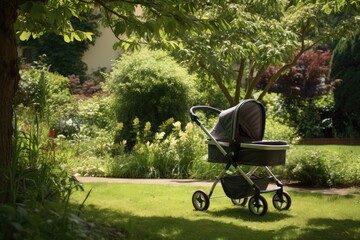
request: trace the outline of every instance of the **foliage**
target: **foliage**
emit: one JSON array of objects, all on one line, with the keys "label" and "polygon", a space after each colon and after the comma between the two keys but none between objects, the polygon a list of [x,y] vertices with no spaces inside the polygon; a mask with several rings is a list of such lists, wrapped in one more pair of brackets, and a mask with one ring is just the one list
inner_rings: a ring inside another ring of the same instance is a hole
[{"label": "foliage", "polygon": [[333,137],[335,133],[334,131],[332,119],[334,112],[334,99],[331,91],[329,94],[313,98],[303,100],[297,99],[292,99],[290,100],[284,97],[279,96],[273,106],[272,111],[272,117],[282,124],[286,124],[295,129],[297,135],[304,138],[323,137]]},{"label": "foliage", "polygon": [[98,82],[94,79],[90,79],[86,80],[81,84],[80,78],[78,76],[74,75],[70,75],[69,77],[70,85],[70,89],[72,94],[76,94],[81,96],[90,97],[99,93],[101,93],[102,89],[101,90],[100,82]]},{"label": "foliage", "polygon": [[287,164],[285,167],[285,178],[297,181],[303,184],[310,186],[325,186],[329,187],[349,185],[356,186],[360,185],[358,176],[360,169],[360,163],[359,159],[355,154],[343,153],[337,153],[330,150],[318,149],[314,148],[307,148],[303,149],[299,148],[295,148],[289,152],[288,157]]},{"label": "foliage", "polygon": [[[333,83],[330,83],[330,79],[328,78],[330,70],[331,51],[319,49],[315,51],[309,51],[301,55],[296,63],[296,66],[292,67],[287,74],[280,76],[278,80],[269,90],[269,92],[281,93],[288,101],[299,99],[307,99],[326,94],[333,88]],[[264,73],[260,80],[259,85],[260,88],[264,88],[271,77],[278,71],[281,66],[270,66]]]},{"label": "foliage", "polygon": [[[174,122],[171,118],[166,124],[162,126],[162,130],[169,127],[165,125],[172,125],[172,132],[167,136],[164,131],[156,132],[153,141],[148,141],[148,136],[151,127],[149,123],[145,124],[145,129],[141,132],[137,131],[137,142],[131,153],[123,154],[116,157],[111,164],[110,170],[112,169],[110,176],[140,178],[138,177],[153,178],[188,178],[190,175],[190,171],[193,161],[202,156],[204,148],[199,144],[202,143],[202,138],[193,127],[191,123],[187,124],[184,131],[181,130],[181,122]],[[138,125],[133,125],[135,129],[139,129]],[[139,122],[135,120],[135,124],[139,124]],[[121,143],[126,145],[126,142]]]},{"label": "foliage", "polygon": [[299,136],[296,128],[287,122],[284,121],[286,114],[284,111],[282,102],[280,94],[270,93],[264,99],[264,105],[266,109],[266,123],[265,128],[264,139],[280,140],[284,140],[291,144],[295,144],[299,141]]},{"label": "foliage", "polygon": [[71,98],[68,86],[68,79],[58,74],[54,73],[50,73],[47,66],[40,63],[40,64],[32,66],[26,69],[21,70],[20,74],[21,74],[22,81],[20,82],[16,97],[16,104],[21,104],[24,106],[29,107],[40,114],[40,116],[49,121],[54,109],[57,109],[66,104],[70,103]]},{"label": "foliage", "polygon": [[359,68],[360,60],[360,31],[359,31],[351,37],[338,43],[334,51],[334,55],[332,61],[332,69],[331,76],[335,79],[341,79],[343,80],[341,84],[335,88],[334,92],[335,100],[335,108],[334,125],[338,136],[351,137],[360,137],[360,124],[359,126],[360,118],[360,100],[358,92],[359,92],[360,72]]},{"label": "foliage", "polygon": [[[318,49],[317,51],[310,51],[303,54],[298,60],[296,66],[291,69],[286,75],[282,75],[277,82],[269,91],[272,92],[280,93],[282,97],[278,99],[279,103],[276,104],[276,117],[282,122],[288,123],[296,128],[298,134],[302,137],[333,137],[335,132],[333,128],[332,121],[334,113],[334,103],[332,89],[340,83],[339,81],[330,81],[328,77],[330,69],[330,64],[331,52]],[[265,87],[269,79],[278,71],[276,67],[271,67],[265,71],[259,84],[260,88]]]},{"label": "foliage", "polygon": [[115,123],[115,114],[113,111],[113,102],[114,100],[112,96],[108,96],[102,95],[104,96],[95,96],[91,98],[78,101],[78,110],[77,117],[82,127],[82,133],[86,133],[87,136],[92,136],[97,132],[90,129],[94,128],[110,130],[114,127]]},{"label": "foliage", "polygon": [[[70,206],[70,197],[74,191],[83,190],[82,185],[62,167],[60,162],[56,161],[55,156],[55,151],[54,140],[52,136],[47,136],[46,125],[36,119],[32,124],[24,126],[19,126],[21,130],[16,132],[14,136],[14,152],[10,175],[11,179],[10,192],[11,199],[7,205],[4,204],[0,205],[0,239],[97,239],[101,235],[97,229],[88,222],[79,216],[82,205],[78,206],[77,210]],[[90,192],[89,192],[85,199],[86,200]]]},{"label": "foliage", "polygon": [[84,54],[91,44],[94,44],[96,37],[100,35],[97,29],[98,25],[97,21],[98,21],[101,15],[87,14],[83,14],[81,22],[76,18],[71,18],[71,23],[75,30],[93,33],[92,41],[80,41],[64,42],[63,37],[53,33],[46,33],[40,37],[35,39],[30,39],[25,42],[19,42],[23,47],[31,49],[33,61],[37,61],[42,55],[46,55],[46,62],[49,66],[49,70],[52,72],[56,72],[64,76],[68,76],[74,74],[78,75],[82,81],[85,81],[87,66],[82,60]]},{"label": "foliage", "polygon": [[69,79],[58,74],[49,72],[47,65],[40,64],[21,71],[22,80],[17,93],[17,110],[21,118],[20,121],[28,122],[27,118],[31,118],[32,114],[39,114],[40,122],[44,120],[48,127],[54,129],[56,134],[58,135],[62,134],[67,137],[71,137],[75,133],[79,132],[79,123],[75,116],[77,107],[74,103],[69,90]]},{"label": "foliage", "polygon": [[[312,2],[294,1],[271,1],[267,4],[257,1],[233,3],[227,4],[212,3],[196,13],[201,17],[217,19],[225,29],[218,31],[192,31],[179,39],[172,37],[160,43],[150,44],[154,47],[161,47],[172,50],[175,56],[188,64],[191,70],[199,74],[204,82],[208,81],[207,85],[216,85],[223,95],[223,99],[227,101],[228,105],[235,105],[243,98],[253,98],[259,80],[265,69],[272,65],[279,66],[272,77],[262,89],[257,99],[261,101],[271,86],[276,83],[279,77],[294,66],[301,55],[315,46],[326,43],[335,38],[339,38],[356,28],[357,19],[352,15],[341,15],[333,13],[330,6],[325,7],[321,4]],[[240,93],[243,87],[245,93]]]},{"label": "foliage", "polygon": [[165,121],[172,117],[181,121],[187,119],[187,113],[195,92],[192,84],[194,77],[188,74],[186,69],[177,64],[166,52],[160,51],[151,51],[145,49],[141,51],[130,55],[125,55],[113,65],[113,69],[109,76],[109,84],[108,88],[114,93],[116,98],[114,107],[117,117],[118,122],[124,123],[124,128],[121,135],[115,140],[117,143],[123,139],[126,139],[130,148],[135,144],[135,136],[129,127],[136,116],[142,121],[140,125],[142,128],[145,122],[152,122],[151,131],[157,131],[159,126]]},{"label": "foliage", "polygon": [[0,223],[1,221],[0,230],[0,239],[95,239],[99,239],[105,235],[97,226],[88,222],[71,211],[62,209],[58,209],[59,207],[53,204],[48,204],[45,206],[35,202],[36,203],[24,204],[18,204],[13,206],[5,205],[0,205]]}]

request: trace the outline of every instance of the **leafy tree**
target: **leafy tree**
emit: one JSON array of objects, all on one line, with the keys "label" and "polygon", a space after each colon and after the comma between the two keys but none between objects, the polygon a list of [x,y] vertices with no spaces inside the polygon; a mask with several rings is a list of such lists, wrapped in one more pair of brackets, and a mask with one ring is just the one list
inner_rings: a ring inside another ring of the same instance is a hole
[{"label": "leafy tree", "polygon": [[[106,17],[105,23],[113,29],[117,36],[124,33],[149,41],[156,40],[161,40],[163,35],[176,36],[183,36],[190,28],[199,30],[205,28],[210,19],[202,20],[193,14],[202,6],[200,1],[187,1],[181,2],[169,0],[157,1],[140,0],[135,2],[129,1],[107,1],[98,0],[82,1],[70,0],[66,1],[50,0],[0,0],[0,82],[1,86],[0,91],[0,180],[0,203],[6,202],[9,196],[10,183],[7,173],[11,165],[13,154],[12,139],[13,129],[12,125],[14,96],[20,79],[18,62],[17,43],[17,32],[20,40],[26,40],[32,37],[37,38],[49,31],[61,35],[66,43],[77,40],[92,40],[92,34],[74,29],[71,23],[71,19],[76,18],[80,20],[85,20],[81,14],[93,11],[95,5],[101,9]],[[141,18],[134,10],[140,6],[143,10]]]},{"label": "leafy tree", "polygon": [[335,110],[334,123],[338,136],[355,137],[360,136],[360,99],[359,95],[360,87],[360,30],[357,33],[345,40],[339,42],[334,51],[334,55],[332,61],[332,68],[331,77],[334,79],[342,79],[343,83],[336,87],[334,91],[335,101]]},{"label": "leafy tree", "polygon": [[[347,4],[343,3],[333,6],[328,1],[323,1],[319,4],[312,1],[274,1],[268,0],[265,5],[263,1],[232,1],[228,4],[218,5],[212,3],[201,10],[197,14],[203,17],[211,17],[222,20],[219,25],[224,25],[225,31],[212,31],[190,32],[179,41],[173,37],[161,43],[161,47],[173,49],[175,54],[184,62],[188,63],[192,70],[197,72],[206,81],[211,81],[218,86],[229,105],[236,105],[241,98],[251,98],[261,76],[270,65],[280,66],[269,80],[258,98],[260,101],[268,91],[278,80],[280,76],[288,72],[305,52],[320,44],[342,36],[356,26],[356,19],[351,15],[341,15],[333,12],[333,10],[358,10],[358,3],[354,2]],[[241,88],[245,85],[244,95],[241,96]],[[159,47],[159,43],[155,43],[153,47]]]}]

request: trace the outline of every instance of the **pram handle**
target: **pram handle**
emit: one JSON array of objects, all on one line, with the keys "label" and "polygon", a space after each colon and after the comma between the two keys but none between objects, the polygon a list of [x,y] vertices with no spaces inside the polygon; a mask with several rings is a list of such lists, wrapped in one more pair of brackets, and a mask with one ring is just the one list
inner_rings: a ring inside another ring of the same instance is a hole
[{"label": "pram handle", "polygon": [[198,115],[195,114],[196,111],[209,111],[218,114],[222,113],[220,112],[222,111],[213,107],[207,106],[194,106],[190,108],[190,112],[191,120],[196,122],[198,124],[200,123],[200,119],[199,119]]}]

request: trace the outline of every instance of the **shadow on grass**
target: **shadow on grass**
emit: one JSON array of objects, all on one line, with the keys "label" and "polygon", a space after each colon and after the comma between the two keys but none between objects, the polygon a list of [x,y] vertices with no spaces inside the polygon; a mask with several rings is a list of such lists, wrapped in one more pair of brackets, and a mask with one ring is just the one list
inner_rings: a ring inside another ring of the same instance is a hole
[{"label": "shadow on grass", "polygon": [[[280,239],[281,232],[295,232],[297,228],[292,226],[281,229],[267,231],[259,229],[254,229],[244,226],[240,226],[235,223],[240,219],[234,219],[234,221],[226,222],[217,221],[217,216],[220,212],[231,215],[229,210],[217,212],[208,212],[203,214],[209,213],[215,216],[213,220],[199,218],[194,220],[183,218],[166,216],[162,217],[158,216],[135,216],[131,213],[115,211],[111,209],[100,209],[93,205],[86,206],[85,215],[93,221],[104,224],[106,222],[117,225],[109,229],[125,229],[125,233],[126,239],[152,239],[193,240],[210,240],[221,239],[225,240],[236,239],[256,240],[261,239]],[[272,219],[279,218],[279,214],[270,214],[267,218],[265,215],[262,221],[266,222]],[[260,218],[256,216],[248,216],[248,219],[255,221]],[[240,209],[241,214],[245,215],[249,215],[249,213]],[[232,210],[236,216],[239,217],[239,212]]]},{"label": "shadow on grass", "polygon": [[316,218],[308,221],[308,225],[307,226],[302,233],[297,239],[324,239],[341,240],[360,239],[360,221],[352,220],[340,220],[332,219]]},{"label": "shadow on grass", "polygon": [[[217,211],[195,212],[198,217],[194,220],[184,218],[167,216],[137,216],[128,212],[118,211],[111,209],[101,209],[93,205],[86,205],[84,213],[86,217],[97,225],[114,232],[114,234],[107,233],[107,236],[115,236],[107,239],[123,239],[118,236],[125,236],[125,239],[163,239],[181,240],[185,239],[192,240],[211,240],[220,239],[224,240],[239,239],[245,239],[249,240],[256,239],[295,239],[299,240],[306,239],[331,239],[335,240],[360,239],[360,221],[346,219],[342,220],[319,218],[310,219],[305,227],[301,227],[293,225],[289,225],[279,229],[266,230],[262,229],[263,224],[267,222],[271,225],[274,222],[293,217],[285,212],[269,211],[264,217],[253,216],[248,212],[247,208],[241,208],[237,209],[231,208]],[[259,222],[259,228],[243,226],[247,222]],[[213,216],[212,220],[206,219],[202,217],[203,214]],[[226,217],[231,218],[225,221],[216,220],[221,217]],[[237,225],[237,221],[242,221],[242,226]],[[120,232],[122,234],[115,234]]]},{"label": "shadow on grass", "polygon": [[245,220],[245,221],[262,222],[273,222],[282,220],[288,218],[293,217],[285,212],[287,212],[288,211],[283,211],[279,212],[279,211],[273,209],[269,209],[267,213],[263,216],[255,216],[250,213],[247,206],[245,207],[238,207],[228,208],[216,211],[212,211],[210,210],[207,212],[215,217],[228,217]]}]

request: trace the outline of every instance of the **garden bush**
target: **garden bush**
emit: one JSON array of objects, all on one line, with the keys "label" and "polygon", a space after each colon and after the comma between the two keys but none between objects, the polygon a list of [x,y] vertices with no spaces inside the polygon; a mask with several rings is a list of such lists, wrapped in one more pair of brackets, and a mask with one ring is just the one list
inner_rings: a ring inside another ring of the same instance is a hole
[{"label": "garden bush", "polygon": [[68,84],[68,78],[67,78],[55,73],[50,73],[48,70],[48,66],[41,64],[35,64],[34,66],[24,69],[20,71],[21,80],[19,84],[19,88],[17,92],[16,99],[16,103],[17,105],[21,104],[27,107],[33,108],[37,112],[43,115],[46,113],[49,116],[62,105],[67,104],[71,102],[71,97]]},{"label": "garden bush", "polygon": [[334,113],[334,98],[331,91],[329,94],[310,99],[302,100],[293,100],[289,102],[286,98],[279,96],[272,106],[272,110],[270,116],[280,123],[291,127],[299,137],[307,138],[326,137],[334,137],[334,131],[332,122],[332,118]]},{"label": "garden bush", "polygon": [[128,147],[133,147],[136,141],[135,137],[135,133],[131,131],[131,125],[134,118],[136,117],[141,120],[140,126],[143,127],[147,121],[152,123],[151,131],[156,132],[161,124],[169,118],[173,118],[183,122],[188,118],[188,110],[195,95],[193,84],[194,80],[194,76],[189,75],[186,69],[182,67],[164,51],[152,51],[144,49],[136,53],[130,54],[124,54],[121,58],[113,64],[113,69],[108,78],[108,89],[114,92],[116,100],[114,106],[118,122],[122,122],[124,125],[121,135],[117,137],[116,142],[126,139]]},{"label": "garden bush", "polygon": [[334,89],[335,103],[335,109],[334,124],[337,136],[342,137],[360,137],[360,107],[359,109],[360,101],[359,93],[360,89],[360,71],[359,67],[360,61],[360,31],[357,31],[354,35],[347,39],[340,41],[335,48],[332,63],[331,77],[334,79],[341,79],[342,83]]},{"label": "garden bush", "polygon": [[349,186],[359,186],[360,159],[353,154],[341,154],[328,150],[320,150],[315,148],[296,148],[296,147],[288,152],[287,163],[283,169],[285,172],[278,172],[286,179],[299,182],[304,185],[320,187]]}]

